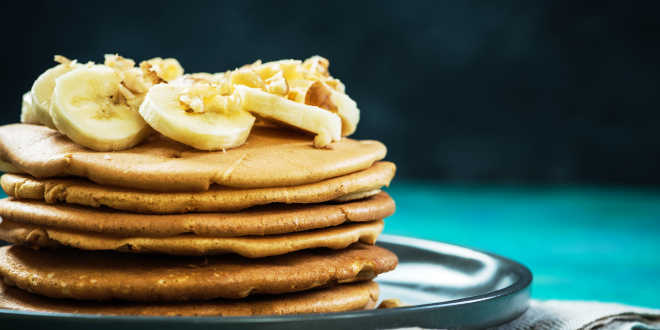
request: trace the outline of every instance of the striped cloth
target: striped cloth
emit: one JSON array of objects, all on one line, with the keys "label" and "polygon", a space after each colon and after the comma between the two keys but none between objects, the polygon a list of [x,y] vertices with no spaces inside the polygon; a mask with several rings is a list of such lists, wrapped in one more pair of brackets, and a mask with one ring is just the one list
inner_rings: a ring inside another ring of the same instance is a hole
[{"label": "striped cloth", "polygon": [[593,329],[610,330],[633,329],[637,330],[660,329],[660,309],[652,309],[629,306],[611,303],[553,300],[544,301],[532,300],[528,311],[514,321],[495,328],[499,330],[521,330],[525,329],[544,330],[564,330],[573,329],[589,330]]}]

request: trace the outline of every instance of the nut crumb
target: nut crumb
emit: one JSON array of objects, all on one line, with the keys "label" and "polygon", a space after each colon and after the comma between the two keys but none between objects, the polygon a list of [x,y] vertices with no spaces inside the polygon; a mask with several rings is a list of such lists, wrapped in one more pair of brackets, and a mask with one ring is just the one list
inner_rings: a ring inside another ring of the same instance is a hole
[{"label": "nut crumb", "polygon": [[389,299],[383,300],[379,306],[378,305],[378,309],[382,309],[391,308],[401,307],[406,306],[399,299],[393,298],[394,299]]}]

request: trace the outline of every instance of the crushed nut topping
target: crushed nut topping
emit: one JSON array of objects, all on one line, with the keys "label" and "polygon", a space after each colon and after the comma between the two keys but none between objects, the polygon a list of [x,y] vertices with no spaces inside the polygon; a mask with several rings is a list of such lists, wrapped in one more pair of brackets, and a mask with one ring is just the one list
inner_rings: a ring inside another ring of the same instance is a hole
[{"label": "crushed nut topping", "polygon": [[316,81],[310,85],[305,95],[305,99],[304,103],[310,105],[317,106],[321,108],[335,112],[337,111],[337,105],[332,101],[331,97],[332,93],[330,88],[324,83],[320,81]]},{"label": "crushed nut topping", "polygon": [[289,93],[289,87],[286,80],[283,75],[284,74],[280,71],[273,75],[265,81],[266,85],[266,91],[270,93],[285,96]]},{"label": "crushed nut topping", "polygon": [[172,58],[163,59],[159,57],[140,62],[139,68],[135,66],[135,61],[131,59],[123,57],[117,54],[106,54],[104,64],[114,69],[121,75],[122,81],[122,85],[131,92],[135,94],[145,94],[153,85],[164,82],[168,82],[180,77],[183,73],[183,69],[177,60]]},{"label": "crushed nut topping", "polygon": [[302,65],[305,70],[306,68],[305,74],[311,78],[311,79],[316,78],[321,78],[329,76],[328,67],[329,69],[329,61],[321,56],[316,55],[309,58],[304,61]]},{"label": "crushed nut topping", "polygon": [[240,68],[230,73],[230,80],[232,84],[244,85],[249,87],[258,88],[265,88],[265,83],[259,74],[257,74],[253,69],[249,68]]},{"label": "crushed nut topping", "polygon": [[391,298],[393,299],[387,299],[383,300],[379,306],[376,308],[381,309],[394,308],[406,306],[405,304],[400,301],[402,300],[395,298]]},{"label": "crushed nut topping", "polygon": [[205,77],[199,75],[195,77],[188,77],[177,82],[186,86],[181,94],[179,94],[178,99],[185,111],[197,113],[212,112],[219,112],[228,113],[240,111],[240,100],[237,95],[232,94],[233,91],[230,84],[224,79],[224,75]]},{"label": "crushed nut topping", "polygon": [[[168,58],[164,59],[157,57],[141,62],[140,67],[146,75],[150,75],[152,72],[162,82],[169,82],[183,75],[183,69],[177,60],[173,58]],[[152,81],[154,80],[152,77]]]},{"label": "crushed nut topping", "polygon": [[309,93],[309,88],[313,87],[315,82],[322,82],[326,88],[330,88],[341,93],[345,93],[345,88],[341,81],[330,76],[329,70],[329,61],[321,56],[312,56],[304,61],[294,60],[283,60],[263,63],[260,59],[254,62],[243,66],[227,73],[232,84],[236,84],[243,85],[254,88],[259,88],[267,92],[285,97],[290,100],[301,103],[305,103],[306,97]]}]

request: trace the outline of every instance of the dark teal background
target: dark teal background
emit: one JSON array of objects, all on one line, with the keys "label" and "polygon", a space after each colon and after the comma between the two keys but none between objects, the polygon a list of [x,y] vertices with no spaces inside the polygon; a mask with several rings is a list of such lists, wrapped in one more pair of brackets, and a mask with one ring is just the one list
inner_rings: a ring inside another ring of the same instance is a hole
[{"label": "dark teal background", "polygon": [[275,1],[136,1],[114,0],[101,8],[93,1],[10,1],[0,4],[2,40],[11,49],[0,53],[4,79],[0,81],[0,124],[18,121],[21,97],[41,72],[54,65],[54,53],[83,61],[101,61],[104,53],[119,53],[139,61],[156,56],[178,58],[187,72],[221,72],[260,59],[304,58],[318,53],[330,60],[332,74],[344,82],[349,95],[355,99],[363,114],[355,138],[382,140],[389,148],[388,158],[399,165],[398,178],[460,182],[551,183],[590,183],[660,185],[658,125],[660,121],[660,32],[660,1],[478,0],[440,1],[351,0],[335,1],[283,0]]},{"label": "dark teal background", "polygon": [[386,220],[385,233],[412,236],[458,244],[496,253],[517,260],[530,268],[534,274],[532,297],[540,299],[571,299],[609,301],[660,308],[660,190],[607,187],[566,186],[528,187],[512,186],[459,186],[436,183],[395,180],[389,190],[398,205],[395,215]]}]

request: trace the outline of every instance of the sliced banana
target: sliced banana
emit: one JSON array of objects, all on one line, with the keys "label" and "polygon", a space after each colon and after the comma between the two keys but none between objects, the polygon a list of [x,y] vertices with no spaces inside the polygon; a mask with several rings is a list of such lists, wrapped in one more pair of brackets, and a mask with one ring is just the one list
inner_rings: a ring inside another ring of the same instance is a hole
[{"label": "sliced banana", "polygon": [[102,65],[96,65],[80,68],[63,74],[56,79],[51,102],[50,115],[56,128],[76,143],[98,151],[109,151],[130,148],[144,139],[151,131],[149,127],[139,114],[135,100],[130,100],[130,93],[126,93],[123,89],[121,76],[112,68]]},{"label": "sliced banana", "polygon": [[172,139],[202,150],[218,150],[240,146],[245,142],[255,121],[254,115],[269,121],[284,124],[316,134],[314,141],[315,147],[324,147],[355,132],[361,114],[356,103],[346,95],[343,84],[328,73],[329,61],[317,55],[304,61],[286,60],[264,63],[259,61],[225,73],[213,74],[204,73],[183,75],[183,70],[177,60],[156,58],[142,62],[137,69],[135,61],[116,55],[106,55],[105,65],[82,65],[59,56],[54,59],[61,64],[46,71],[36,80],[30,92],[23,96],[21,122],[43,124],[58,130],[79,144],[100,151],[119,150],[129,148],[140,142],[154,129]]},{"label": "sliced banana", "polygon": [[218,150],[237,147],[243,144],[247,138],[255,121],[254,117],[247,112],[237,109],[227,109],[223,111],[205,111],[202,99],[198,102],[190,101],[194,106],[195,110],[187,108],[180,100],[181,96],[185,91],[187,84],[158,84],[149,90],[144,101],[140,107],[139,112],[151,127],[165,136],[179,142],[201,150]]},{"label": "sliced banana", "polygon": [[52,96],[56,83],[56,79],[62,75],[82,66],[74,62],[66,62],[58,65],[47,70],[38,77],[33,84],[31,91],[32,100],[35,116],[35,123],[45,125],[51,128],[55,128],[55,127],[49,112]]},{"label": "sliced banana", "polygon": [[31,124],[35,124],[40,125],[42,123],[39,117],[33,104],[32,97],[30,92],[23,93],[22,100],[21,115],[20,119],[22,123]]},{"label": "sliced banana", "polygon": [[235,90],[239,93],[241,101],[241,106],[246,110],[266,119],[273,120],[316,134],[314,141],[316,147],[323,147],[333,142],[341,140],[342,124],[341,119],[336,114],[318,107],[295,102],[282,97],[265,92],[259,89],[240,85],[236,85]]},{"label": "sliced banana", "polygon": [[357,106],[356,102],[347,95],[336,91],[331,88],[331,99],[337,107],[337,114],[341,117],[342,121],[342,136],[348,136],[352,134],[356,131],[360,118],[360,111]]},{"label": "sliced banana", "polygon": [[351,99],[348,95],[339,92],[324,83],[320,81],[316,81],[309,86],[305,95],[304,104],[313,105],[337,113],[342,121],[342,136],[348,136],[355,132],[360,118],[360,112],[355,101]]}]

